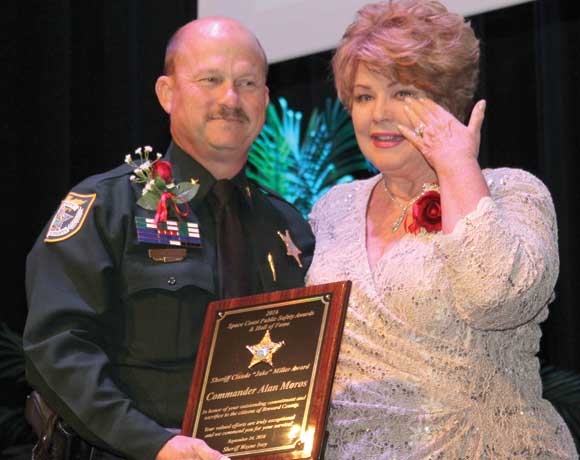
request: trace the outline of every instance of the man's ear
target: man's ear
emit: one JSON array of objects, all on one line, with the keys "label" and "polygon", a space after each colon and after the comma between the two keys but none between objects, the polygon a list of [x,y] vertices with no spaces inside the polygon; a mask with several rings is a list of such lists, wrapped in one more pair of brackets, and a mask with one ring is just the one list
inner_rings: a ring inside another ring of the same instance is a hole
[{"label": "man's ear", "polygon": [[167,114],[171,113],[173,94],[173,86],[174,82],[172,76],[162,75],[157,80],[155,86],[155,91],[158,98],[160,104]]},{"label": "man's ear", "polygon": [[266,107],[267,107],[270,101],[269,93],[269,89],[268,86],[265,86],[266,105]]}]

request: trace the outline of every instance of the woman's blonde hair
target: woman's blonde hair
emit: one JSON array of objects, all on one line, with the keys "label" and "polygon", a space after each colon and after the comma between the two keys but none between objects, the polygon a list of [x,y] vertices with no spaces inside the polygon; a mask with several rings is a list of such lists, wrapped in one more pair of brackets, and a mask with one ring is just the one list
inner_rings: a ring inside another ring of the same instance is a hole
[{"label": "woman's blonde hair", "polygon": [[355,21],[347,28],[333,58],[332,64],[338,96],[349,111],[352,106],[354,79],[358,65],[363,64],[373,71],[405,84],[411,84],[425,91],[437,102],[446,108],[458,118],[464,121],[476,88],[479,70],[479,43],[472,29],[462,16],[448,12],[442,4],[433,0],[393,0],[369,5],[358,11]]}]

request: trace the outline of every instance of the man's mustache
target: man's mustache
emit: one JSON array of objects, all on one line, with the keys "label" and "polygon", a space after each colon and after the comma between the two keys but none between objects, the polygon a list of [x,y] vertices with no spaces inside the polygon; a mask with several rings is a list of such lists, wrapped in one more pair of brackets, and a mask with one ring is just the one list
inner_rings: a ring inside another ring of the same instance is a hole
[{"label": "man's mustache", "polygon": [[248,122],[249,118],[243,110],[242,108],[238,107],[234,108],[230,108],[225,106],[221,106],[217,112],[213,113],[208,116],[208,121],[210,120],[223,119],[229,121],[233,121]]}]

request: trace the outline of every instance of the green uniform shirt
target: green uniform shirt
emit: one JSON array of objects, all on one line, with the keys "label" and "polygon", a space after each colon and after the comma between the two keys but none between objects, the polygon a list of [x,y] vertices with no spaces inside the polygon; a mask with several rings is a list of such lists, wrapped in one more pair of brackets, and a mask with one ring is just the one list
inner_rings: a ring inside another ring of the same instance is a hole
[{"label": "green uniform shirt", "polygon": [[[170,263],[156,262],[149,257],[148,249],[164,247],[137,241],[135,216],[153,218],[154,213],[135,204],[142,192],[142,185],[131,182],[132,167],[125,165],[106,173],[88,178],[72,190],[86,210],[76,213],[72,233],[55,242],[45,242],[47,227],[35,245],[27,260],[27,286],[29,313],[24,333],[24,348],[27,360],[27,377],[30,383],[79,435],[89,442],[130,459],[153,460],[161,447],[173,434],[162,427],[181,427],[207,303],[217,299],[215,225],[206,195],[215,181],[211,174],[173,143],[164,158],[172,164],[175,183],[197,179],[201,187],[190,203],[191,211],[185,220],[199,224],[202,248],[187,248],[186,259]],[[312,256],[314,239],[309,227],[295,208],[251,182],[241,173],[232,180],[245,195],[242,220],[251,256],[248,265],[262,291],[270,291],[301,286]],[[287,255],[284,243],[277,234],[287,231],[301,251],[302,269],[294,257]],[[268,263],[268,252],[272,255],[276,273],[275,281]]]}]

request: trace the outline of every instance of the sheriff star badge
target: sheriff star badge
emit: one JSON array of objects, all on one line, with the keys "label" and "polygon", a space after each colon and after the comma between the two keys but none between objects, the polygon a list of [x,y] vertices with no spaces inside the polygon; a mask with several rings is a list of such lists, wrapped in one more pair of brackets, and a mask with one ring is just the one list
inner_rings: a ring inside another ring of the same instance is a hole
[{"label": "sheriff star badge", "polygon": [[293,241],[290,235],[289,230],[286,230],[284,234],[277,230],[278,235],[284,243],[286,247],[287,255],[293,257],[300,268],[304,267],[303,266],[300,257],[300,255],[302,252],[296,245]]},{"label": "sheriff star badge", "polygon": [[278,342],[274,342],[271,340],[270,331],[267,330],[260,342],[254,345],[246,345],[246,348],[251,352],[253,356],[248,368],[251,368],[260,362],[266,362],[273,368],[272,357],[285,343],[284,341]]}]

